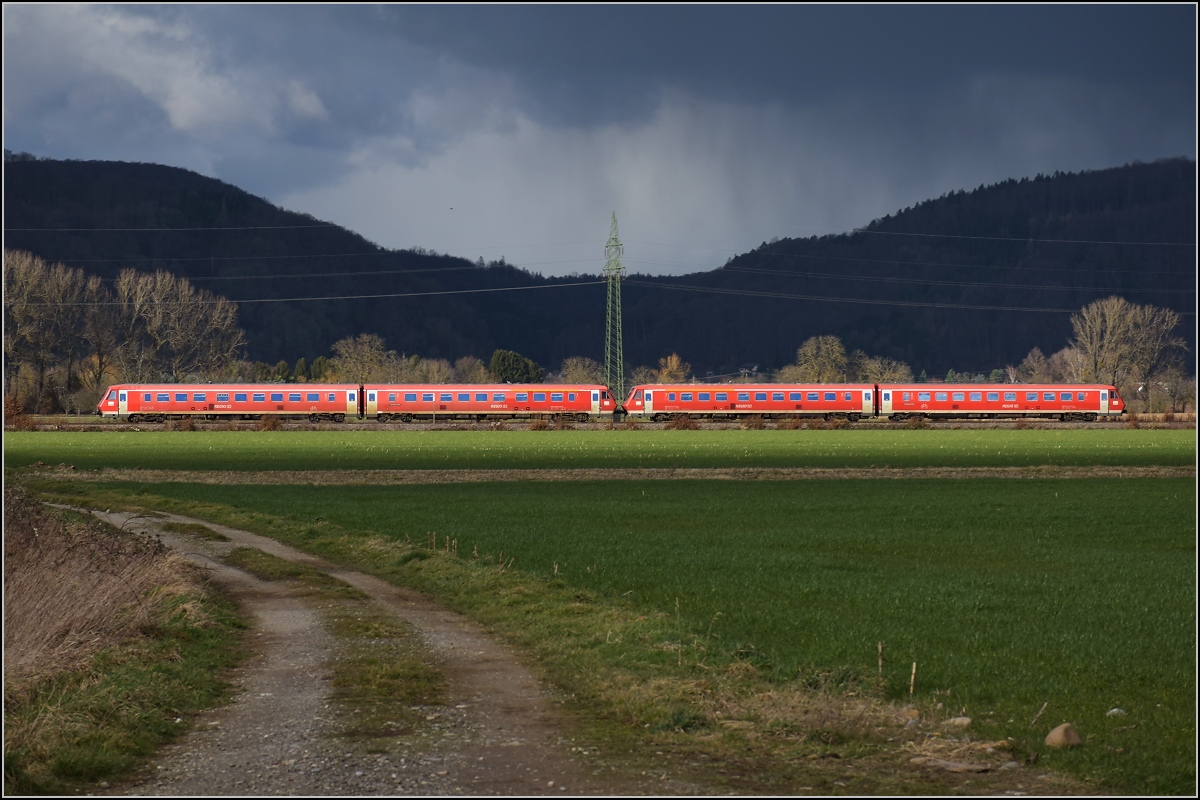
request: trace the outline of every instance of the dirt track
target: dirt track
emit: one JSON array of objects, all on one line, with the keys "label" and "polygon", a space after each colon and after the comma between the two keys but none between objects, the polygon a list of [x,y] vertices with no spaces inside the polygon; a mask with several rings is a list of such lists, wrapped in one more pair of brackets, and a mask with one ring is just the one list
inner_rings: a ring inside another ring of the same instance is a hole
[{"label": "dirt track", "polygon": [[[182,796],[331,795],[616,795],[705,794],[704,788],[670,779],[666,774],[615,770],[586,748],[572,747],[569,719],[514,654],[462,616],[435,605],[425,597],[248,532],[181,516],[96,512],[96,516],[124,529],[154,534],[208,571],[211,578],[255,620],[251,636],[257,653],[238,678],[240,691],[233,704],[204,713],[183,740],[165,748],[150,766],[131,782],[109,789],[106,794]],[[339,645],[289,583],[264,581],[222,563],[221,555],[236,546],[257,548],[286,560],[313,566],[351,585],[415,627],[449,684],[445,705],[429,711],[431,721],[425,746],[379,753],[351,745],[337,737],[338,708],[332,700],[327,666]],[[228,538],[226,543],[163,531],[164,522],[202,524]]]},{"label": "dirt track", "polygon": [[722,480],[970,479],[985,478],[1017,479],[1132,478],[1195,478],[1195,466],[1102,467],[1038,466],[1034,467],[890,468],[842,469],[798,468],[580,469],[547,470],[525,469],[465,470],[324,470],[302,471],[192,471],[125,469],[76,470],[70,465],[35,465],[40,470],[69,476],[74,480],[94,482],[123,481],[150,483],[331,485],[387,485],[533,481],[674,480],[689,479]]}]

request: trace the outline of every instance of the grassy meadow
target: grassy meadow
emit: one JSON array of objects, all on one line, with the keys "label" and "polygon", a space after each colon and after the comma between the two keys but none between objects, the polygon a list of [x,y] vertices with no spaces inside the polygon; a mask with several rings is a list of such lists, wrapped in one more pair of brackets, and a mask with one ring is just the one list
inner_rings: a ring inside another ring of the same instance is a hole
[{"label": "grassy meadow", "polygon": [[[914,699],[949,716],[970,715],[978,736],[1013,739],[1020,752],[1044,751],[1040,740],[1051,726],[1070,720],[1088,741],[1077,751],[1042,753],[1042,763],[1084,776],[1117,793],[1187,793],[1195,779],[1195,482],[1189,479],[977,480],[731,482],[727,481],[498,483],[423,486],[77,485],[72,490],[107,498],[112,490],[136,491],[136,502],[182,510],[198,504],[295,544],[339,558],[347,536],[443,545],[452,540],[459,559],[502,558],[514,569],[633,606],[640,614],[673,616],[693,636],[749,662],[779,682],[853,683],[876,675],[878,642],[885,644],[884,694],[907,702],[912,662],[919,664]],[[486,619],[492,602],[414,558],[389,576],[433,593],[452,605]],[[1029,724],[1046,703],[1039,725]],[[1106,716],[1116,706],[1128,715]]]},{"label": "grassy meadow", "polygon": [[761,430],[674,431],[662,430],[564,431],[430,431],[158,432],[7,432],[4,449],[6,466],[70,463],[78,469],[119,468],[256,471],[261,470],[706,468],[775,467],[860,468],[960,467],[1193,465],[1197,454],[1194,430],[1137,430],[1113,429],[939,430]]}]

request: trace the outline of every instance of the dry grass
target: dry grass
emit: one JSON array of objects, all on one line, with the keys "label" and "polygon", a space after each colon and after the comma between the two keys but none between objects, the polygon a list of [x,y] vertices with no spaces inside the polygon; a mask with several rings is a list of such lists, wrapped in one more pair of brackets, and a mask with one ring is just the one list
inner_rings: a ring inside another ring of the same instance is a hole
[{"label": "dry grass", "polygon": [[1136,429],[1141,427],[1141,422],[1138,414],[1130,412],[1125,417],[1126,427],[1132,429]]},{"label": "dry grass", "polygon": [[742,420],[742,428],[750,430],[763,430],[765,426],[764,418],[760,415],[747,415]]},{"label": "dry grass", "polygon": [[545,431],[550,429],[550,425],[545,419],[532,419],[529,424],[529,430],[534,431]]},{"label": "dry grass", "polygon": [[670,417],[665,426],[667,430],[696,430],[700,427],[698,422],[693,418],[687,415],[681,414]]},{"label": "dry grass", "polygon": [[39,504],[20,488],[4,487],[4,591],[5,613],[4,639],[6,699],[23,681],[38,680],[80,667],[99,650],[137,635],[145,627],[153,624],[159,602],[197,591],[185,560],[167,551],[157,540],[102,529],[99,525],[71,521]]},{"label": "dry grass", "polygon": [[255,430],[262,431],[278,431],[283,429],[282,422],[278,416],[272,415],[263,415],[255,426]]}]

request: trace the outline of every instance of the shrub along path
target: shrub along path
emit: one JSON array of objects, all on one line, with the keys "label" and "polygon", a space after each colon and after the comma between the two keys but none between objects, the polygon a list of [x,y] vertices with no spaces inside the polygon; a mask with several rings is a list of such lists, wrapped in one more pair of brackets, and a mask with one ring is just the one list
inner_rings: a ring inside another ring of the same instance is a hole
[{"label": "shrub along path", "polygon": [[[632,774],[614,769],[584,748],[573,748],[566,734],[570,722],[514,655],[461,616],[437,606],[420,595],[330,563],[255,534],[174,515],[149,516],[122,512],[93,512],[118,527],[155,535],[211,572],[211,578],[258,620],[252,636],[260,652],[238,679],[242,691],[234,703],[201,716],[192,732],[165,749],[140,777],[107,793],[174,796],[339,795],[543,795],[700,794],[705,789],[668,778],[665,773]],[[333,699],[328,671],[339,647],[294,582],[262,580],[222,562],[222,556],[236,547],[252,547],[287,561],[313,567],[361,591],[415,627],[447,683],[440,707],[423,709],[426,723],[419,735],[420,746],[395,750],[375,744],[369,748],[336,738],[346,720]],[[225,538],[221,541],[166,532],[166,524],[205,526]]]}]

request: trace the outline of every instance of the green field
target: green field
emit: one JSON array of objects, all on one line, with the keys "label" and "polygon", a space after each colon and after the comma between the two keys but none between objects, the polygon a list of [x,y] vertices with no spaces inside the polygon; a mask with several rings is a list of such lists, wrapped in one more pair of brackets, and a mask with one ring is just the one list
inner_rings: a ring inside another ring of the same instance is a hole
[{"label": "green field", "polygon": [[[1048,727],[1070,720],[1088,740],[1077,752],[1043,753],[1043,763],[1085,775],[1114,793],[1189,793],[1195,781],[1195,482],[1189,479],[973,480],[732,482],[727,481],[495,483],[400,487],[316,487],[172,485],[125,487],[153,506],[155,497],[210,503],[276,518],[283,524],[265,529],[284,539],[322,519],[344,531],[414,541],[456,539],[460,558],[473,551],[515,559],[511,568],[561,580],[615,601],[632,602],[645,613],[666,612],[729,651],[741,651],[779,680],[809,680],[818,675],[869,676],[876,671],[877,642],[884,642],[888,658],[884,673],[891,696],[906,699],[912,662],[919,663],[917,700],[944,702],[948,715],[967,714],[978,736],[1014,739],[1022,749],[1038,750]],[[403,582],[428,590],[462,609],[486,615],[487,598],[471,598],[414,562],[400,575]],[[1049,703],[1041,724],[1029,726],[1044,702]],[[296,544],[314,546],[302,532],[291,537]],[[1105,716],[1115,706],[1127,712],[1125,717]]]},{"label": "green field", "polygon": [[465,431],[155,432],[10,432],[4,437],[6,466],[70,463],[79,469],[128,468],[186,470],[470,469],[690,468],[784,467],[853,468],[877,467],[1096,466],[1194,465],[1197,438],[1193,430],[1133,430],[1118,428],[1046,430],[858,430],[792,431],[770,430],[668,431],[661,430],[565,431]]}]

